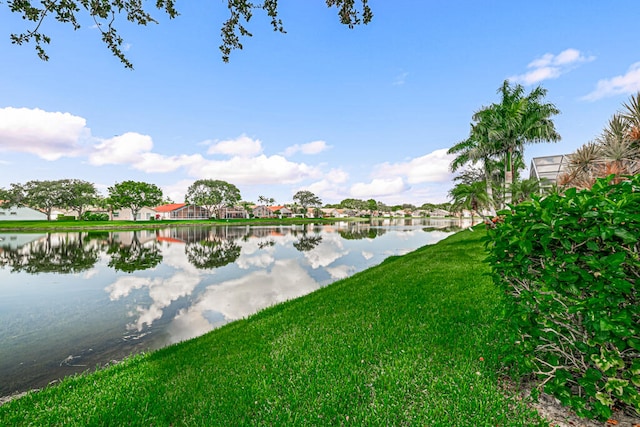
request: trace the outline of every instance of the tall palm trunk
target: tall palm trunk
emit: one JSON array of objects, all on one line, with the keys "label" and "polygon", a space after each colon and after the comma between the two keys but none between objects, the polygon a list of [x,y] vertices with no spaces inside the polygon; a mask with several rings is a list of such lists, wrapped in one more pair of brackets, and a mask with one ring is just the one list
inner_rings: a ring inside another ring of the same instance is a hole
[{"label": "tall palm trunk", "polygon": [[488,198],[488,204],[487,208],[489,211],[490,215],[495,217],[496,214],[495,205],[493,194],[493,189],[491,177],[490,172],[487,166],[485,164],[484,170],[486,187],[486,191]]},{"label": "tall palm trunk", "polygon": [[505,169],[504,194],[504,202],[505,206],[512,203],[512,196],[511,187],[513,183],[513,155],[511,147],[509,148],[506,154]]}]

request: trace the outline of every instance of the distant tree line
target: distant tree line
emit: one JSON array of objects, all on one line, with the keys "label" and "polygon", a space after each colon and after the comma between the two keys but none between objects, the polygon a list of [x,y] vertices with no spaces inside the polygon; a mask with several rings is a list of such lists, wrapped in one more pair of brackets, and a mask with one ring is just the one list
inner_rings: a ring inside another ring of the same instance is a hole
[{"label": "distant tree line", "polygon": [[[109,218],[91,211],[100,210],[111,212],[126,208],[130,209],[134,220],[143,207],[154,207],[174,201],[164,196],[162,191],[156,184],[129,180],[117,183],[110,187],[106,196],[100,195],[93,183],[79,179],[62,179],[58,180],[32,180],[25,183],[12,183],[8,189],[0,188],[0,208],[7,208],[11,206],[27,206],[44,212],[50,221],[55,208],[76,212],[79,220],[105,220]],[[196,181],[188,188],[184,202],[191,205],[196,205],[205,208],[211,218],[219,218],[222,208],[232,206],[242,206],[249,212],[255,203],[242,200],[240,190],[233,184],[220,180],[202,179]],[[335,204],[325,204],[324,208],[348,209],[372,212],[378,211],[391,212],[402,210],[419,210],[432,211],[436,209],[450,210],[451,203],[436,204],[426,203],[418,207],[411,204],[402,204],[390,206],[374,199],[364,200],[349,198]],[[293,202],[286,205],[296,214],[306,214],[311,208],[318,214],[323,205],[320,197],[308,190],[301,190],[292,195]],[[257,203],[273,207],[276,199],[266,196],[260,196]]]}]

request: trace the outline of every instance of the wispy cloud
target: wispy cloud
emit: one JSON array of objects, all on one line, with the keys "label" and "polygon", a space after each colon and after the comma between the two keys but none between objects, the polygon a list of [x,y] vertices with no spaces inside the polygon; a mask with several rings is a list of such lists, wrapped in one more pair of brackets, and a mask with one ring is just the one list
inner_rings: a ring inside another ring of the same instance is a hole
[{"label": "wispy cloud", "polygon": [[410,187],[403,181],[402,177],[397,177],[392,179],[374,179],[369,183],[357,183],[352,186],[350,190],[352,197],[365,199],[382,197],[386,196],[395,195],[407,191]]},{"label": "wispy cloud", "polygon": [[434,188],[446,187],[445,183],[449,183],[452,177],[449,166],[453,156],[447,154],[447,149],[439,149],[425,155],[402,162],[393,163],[385,162],[374,167],[371,174],[372,180],[367,183],[360,182],[351,186],[349,196],[366,199],[373,198],[383,198],[387,201],[403,199],[406,203],[407,192],[418,195],[424,200],[431,199],[430,195],[434,192]]},{"label": "wispy cloud", "polygon": [[403,72],[398,75],[395,78],[392,83],[393,86],[397,86],[404,85],[409,74],[408,72]]},{"label": "wispy cloud", "polygon": [[582,98],[583,100],[592,101],[606,97],[624,94],[631,94],[640,91],[640,62],[636,62],[630,66],[628,70],[625,74],[606,79],[599,80],[596,86],[596,89]]},{"label": "wispy cloud", "polygon": [[253,139],[243,134],[236,138],[228,140],[211,142],[205,142],[206,145],[211,144],[206,154],[215,154],[230,155],[244,157],[249,157],[261,154],[263,150],[262,147],[262,142],[258,139]]},{"label": "wispy cloud", "polygon": [[391,178],[397,176],[402,176],[406,177],[409,184],[416,184],[430,182],[444,182],[451,178],[452,175],[448,167],[455,156],[447,154],[447,149],[438,149],[426,155],[415,158],[405,162],[393,163],[386,162],[376,167],[374,173],[375,177],[380,177]]},{"label": "wispy cloud", "polygon": [[311,155],[320,153],[327,150],[332,147],[326,144],[326,142],[321,140],[317,140],[304,144],[296,144],[292,146],[286,148],[282,155],[288,157],[295,154],[299,152],[303,154]]},{"label": "wispy cloud", "polygon": [[527,85],[538,83],[544,80],[555,79],[577,67],[579,64],[595,60],[595,56],[589,56],[585,55],[578,50],[569,48],[556,55],[547,53],[529,63],[527,67],[530,70],[525,73],[509,77],[509,80]]}]

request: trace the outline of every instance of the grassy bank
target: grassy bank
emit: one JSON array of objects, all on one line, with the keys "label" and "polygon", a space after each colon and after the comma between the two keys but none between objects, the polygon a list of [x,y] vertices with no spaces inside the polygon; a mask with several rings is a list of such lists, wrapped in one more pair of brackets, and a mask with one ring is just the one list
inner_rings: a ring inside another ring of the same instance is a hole
[{"label": "grassy bank", "polygon": [[482,230],[460,232],[444,241],[401,257],[393,257],[381,264],[301,298],[274,307],[190,341],[133,359],[95,374],[67,379],[57,386],[31,394],[0,407],[0,425],[203,425],[288,425],[376,425],[501,426],[544,425],[533,411],[500,387],[497,350],[502,334],[495,320],[500,309],[500,296],[487,276],[481,239]]}]

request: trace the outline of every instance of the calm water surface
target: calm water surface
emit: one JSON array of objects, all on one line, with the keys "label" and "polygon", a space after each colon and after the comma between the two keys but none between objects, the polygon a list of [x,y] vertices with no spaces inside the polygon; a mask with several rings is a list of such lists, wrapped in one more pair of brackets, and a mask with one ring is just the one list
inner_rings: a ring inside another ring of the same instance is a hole
[{"label": "calm water surface", "polygon": [[0,396],[44,386],[65,376],[107,365],[134,353],[156,349],[203,334],[228,322],[248,316],[265,307],[303,295],[379,263],[389,256],[404,254],[427,244],[433,244],[470,223],[449,220],[404,219],[362,223],[347,222],[320,226],[277,226],[181,227],[144,231],[45,233],[34,234],[0,233]]}]

